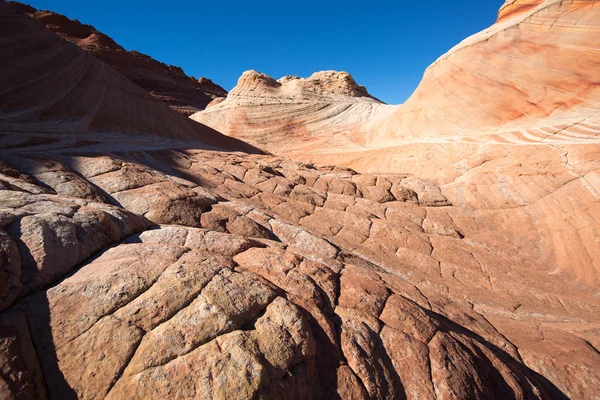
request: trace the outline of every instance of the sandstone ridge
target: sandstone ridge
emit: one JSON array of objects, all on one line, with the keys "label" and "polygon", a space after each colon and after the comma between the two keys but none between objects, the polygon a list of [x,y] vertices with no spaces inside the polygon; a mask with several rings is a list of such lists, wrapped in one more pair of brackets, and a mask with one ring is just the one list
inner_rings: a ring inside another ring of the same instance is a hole
[{"label": "sandstone ridge", "polygon": [[49,149],[67,146],[101,147],[106,151],[135,142],[151,146],[186,146],[185,141],[195,142],[192,146],[233,150],[257,151],[241,141],[227,137],[174,111],[163,103],[96,58],[88,54],[72,43],[51,32],[42,25],[6,3],[2,3],[2,11],[5,16],[1,28],[3,45],[0,49],[2,57],[0,65],[2,87],[0,94],[2,109],[0,116],[0,146],[19,148],[22,152],[38,147]]},{"label": "sandstone ridge", "polygon": [[227,92],[221,87],[206,78],[195,79],[186,75],[181,68],[165,64],[137,51],[128,51],[118,44],[108,36],[91,26],[50,11],[36,9],[32,7],[18,3],[12,3],[33,18],[39,21],[51,30],[57,33],[66,40],[76,44],[88,53],[96,57],[145,90],[177,111],[186,115],[190,115],[203,109],[215,98],[226,96]]},{"label": "sandstone ridge", "polygon": [[597,144],[599,125],[597,111],[600,106],[600,87],[596,71],[599,65],[600,29],[596,21],[600,18],[600,5],[595,1],[567,1],[548,0],[537,1],[512,2],[502,8],[522,6],[509,17],[501,18],[491,27],[466,39],[441,57],[427,69],[417,90],[386,122],[385,126],[372,133],[372,143],[377,146],[399,144],[408,139],[462,140],[503,143],[570,142],[583,141]]},{"label": "sandstone ridge", "polygon": [[514,17],[524,13],[534,8],[544,2],[544,0],[506,0],[504,4],[502,5],[498,14],[498,21],[500,21]]},{"label": "sandstone ridge", "polygon": [[[597,1],[583,0],[567,2],[556,0],[510,0],[501,7],[498,20],[493,26],[464,40],[442,56],[427,69],[418,88],[404,104],[395,107],[374,104],[358,109],[331,106],[334,100],[324,101],[317,96],[289,96],[286,90],[274,90],[275,86],[256,88],[252,93],[241,78],[236,91],[269,101],[245,101],[239,98],[231,98],[206,111],[195,114],[193,118],[230,135],[266,145],[275,153],[293,155],[295,151],[336,154],[403,145],[409,142],[445,143],[454,142],[513,144],[546,143],[598,143],[600,95],[597,72],[600,62],[597,51],[600,46],[598,21],[600,9]],[[273,124],[274,116],[283,113],[288,124]],[[349,92],[337,99],[341,104],[355,101]],[[303,119],[299,110],[306,110],[312,117]],[[320,84],[315,93],[325,91],[326,85]],[[362,165],[354,160],[353,166],[360,169]]]}]

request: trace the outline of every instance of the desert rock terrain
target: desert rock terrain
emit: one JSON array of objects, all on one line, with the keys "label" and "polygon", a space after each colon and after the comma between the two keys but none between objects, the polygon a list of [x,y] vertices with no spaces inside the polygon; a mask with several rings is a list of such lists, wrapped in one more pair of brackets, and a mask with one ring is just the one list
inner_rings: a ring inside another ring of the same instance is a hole
[{"label": "desert rock terrain", "polygon": [[[472,109],[472,127],[457,115],[463,103],[441,113],[443,103],[474,95],[466,88],[427,89],[429,76],[439,73],[438,84],[459,85],[443,71],[458,54],[472,60],[489,43],[498,46],[522,28],[523,44],[529,28],[546,30],[531,37],[540,41],[556,28],[570,32],[584,22],[590,39],[584,52],[579,33],[554,37],[572,41],[572,52],[599,55],[590,24],[598,23],[597,2],[510,2],[502,7],[498,24],[517,24],[486,41],[470,40],[431,66],[414,96],[402,106],[387,106],[371,96],[347,74],[325,70],[308,78],[284,77],[278,81],[254,71],[245,73],[235,89],[193,119],[185,118],[116,71],[13,6],[0,2],[0,367],[0,398],[43,399],[205,398],[210,399],[418,399],[597,398],[600,394],[600,305],[598,294],[600,168],[593,119],[598,114],[592,69],[580,68],[581,81],[569,86],[581,99],[551,113],[552,95],[539,97],[542,104],[527,111],[542,127],[587,117],[581,124],[532,142],[516,135],[519,117],[489,121]],[[519,27],[543,13],[577,23]],[[566,57],[573,54],[564,42],[555,42]],[[494,142],[490,126],[504,133]],[[515,74],[507,65],[503,80]],[[538,90],[533,82],[520,90]],[[506,52],[520,51],[507,43]]]},{"label": "desert rock terrain", "polygon": [[12,1],[12,4],[67,40],[77,45],[88,53],[96,57],[145,90],[177,111],[185,115],[189,115],[204,109],[213,99],[226,96],[227,92],[223,88],[204,77],[197,79],[186,75],[181,68],[160,62],[140,52],[126,50],[105,34],[97,30],[92,26],[83,24],[76,20],[72,20],[60,14],[45,10],[38,10],[30,6]]}]

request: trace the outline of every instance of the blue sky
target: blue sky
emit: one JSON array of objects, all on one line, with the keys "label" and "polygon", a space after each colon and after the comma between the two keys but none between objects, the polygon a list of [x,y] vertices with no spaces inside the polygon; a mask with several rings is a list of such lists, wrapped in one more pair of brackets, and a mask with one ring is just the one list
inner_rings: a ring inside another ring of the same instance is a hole
[{"label": "blue sky", "polygon": [[188,75],[208,77],[230,91],[243,71],[254,68],[277,79],[285,75],[310,76],[314,71],[330,69],[347,71],[373,95],[390,104],[399,104],[406,100],[417,86],[426,67],[462,39],[485,28],[494,22],[503,0],[354,1],[308,0],[300,2],[278,1],[175,0],[169,1],[143,0],[29,0],[29,4],[39,9],[49,9],[90,24],[110,36],[128,50],[138,50],[168,64],[181,66]]}]

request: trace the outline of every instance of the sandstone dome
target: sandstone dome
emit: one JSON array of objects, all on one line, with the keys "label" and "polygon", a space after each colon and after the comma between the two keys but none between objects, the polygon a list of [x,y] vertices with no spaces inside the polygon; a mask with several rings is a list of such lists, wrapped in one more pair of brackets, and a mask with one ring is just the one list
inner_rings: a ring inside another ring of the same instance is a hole
[{"label": "sandstone dome", "polygon": [[375,125],[393,112],[397,107],[387,105],[370,95],[365,87],[357,84],[351,75],[346,72],[330,71],[319,71],[306,78],[299,78],[295,76],[284,76],[278,80],[256,71],[245,71],[227,97],[203,112],[196,113],[191,118],[231,136],[243,138],[267,150],[277,152],[280,147],[300,151],[340,146],[359,148],[366,134]]}]

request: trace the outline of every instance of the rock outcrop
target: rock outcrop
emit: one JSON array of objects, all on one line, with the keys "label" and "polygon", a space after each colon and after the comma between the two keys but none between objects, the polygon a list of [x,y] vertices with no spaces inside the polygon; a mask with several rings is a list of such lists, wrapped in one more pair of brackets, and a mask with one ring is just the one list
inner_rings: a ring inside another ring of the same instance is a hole
[{"label": "rock outcrop", "polygon": [[[523,196],[540,197],[536,204],[492,203],[476,206],[513,190],[514,180],[496,185],[487,168],[504,169],[503,153],[480,154],[480,164],[462,166],[477,188],[434,184],[411,173],[361,173],[339,166],[321,166],[266,154],[248,154],[253,148],[182,117],[101,63],[6,4],[0,3],[0,224],[0,398],[48,399],[197,398],[289,399],[594,398],[600,386],[600,306],[594,262],[572,252],[573,266],[562,268],[558,241],[571,228],[581,233],[583,249],[592,249],[598,224],[590,197],[596,175],[571,179],[561,168],[591,168],[595,161],[573,150],[557,161],[548,154],[520,154]],[[326,74],[320,78],[331,86],[323,97],[353,99],[358,104],[380,104],[344,75]],[[278,81],[250,73],[254,85],[279,94],[291,84],[300,87],[291,94],[310,92],[315,82],[286,78]],[[558,181],[569,196],[556,197]],[[555,228],[541,216],[555,215]],[[548,180],[540,180],[539,169],[547,169]],[[413,157],[414,171],[425,170]],[[550,162],[534,164],[547,156]]]},{"label": "rock outcrop", "polygon": [[507,1],[499,13],[499,21],[490,28],[463,41],[428,68],[420,85],[411,98],[366,138],[373,150],[349,152],[334,149],[320,150],[322,154],[294,156],[305,161],[320,160],[353,167],[362,171],[381,171],[409,172],[436,182],[453,204],[492,212],[517,208],[529,210],[533,219],[545,227],[546,242],[558,261],[554,273],[568,274],[593,287],[598,284],[600,225],[600,117],[600,78],[597,72],[600,67],[600,4],[596,1],[546,1]]},{"label": "rock outcrop", "polygon": [[96,57],[139,86],[149,92],[156,98],[162,101],[178,112],[189,115],[204,109],[213,99],[226,96],[228,92],[207,78],[196,79],[186,75],[182,69],[176,66],[167,65],[137,51],[127,51],[110,37],[91,26],[50,11],[36,9],[23,4],[12,3],[17,7],[65,39],[77,45],[88,53]]},{"label": "rock outcrop", "polygon": [[[342,96],[320,96],[331,88],[329,81],[309,78],[315,88],[307,91],[292,86],[287,90],[279,89],[269,77],[270,84],[255,85],[254,73],[245,73],[229,97],[215,106],[192,117],[231,136],[240,137],[256,143],[268,143],[269,149],[279,154],[302,155],[295,151],[335,154],[403,145],[408,142],[443,143],[469,142],[510,144],[551,143],[596,143],[600,124],[597,116],[600,105],[600,84],[598,76],[600,37],[597,21],[600,17],[600,6],[593,0],[564,1],[556,0],[509,0],[501,8],[497,22],[489,28],[466,39],[441,57],[426,70],[422,82],[412,96],[402,105],[380,111],[383,106],[372,102],[365,106],[370,112],[353,109],[352,103],[364,103],[364,97],[355,97],[359,92],[336,91]],[[364,170],[367,165],[355,160],[351,165]],[[276,116],[286,122],[273,123]],[[321,136],[331,136],[327,142]]]},{"label": "rock outcrop", "polygon": [[351,75],[345,72],[323,71],[315,73],[308,78],[299,78],[295,76],[285,76],[278,80],[256,71],[246,71],[239,79],[236,86],[225,99],[216,99],[205,111],[194,114],[191,118],[229,135],[241,138],[272,152],[280,152],[283,148],[287,153],[313,151],[334,147],[361,149],[364,138],[371,129],[397,108],[384,104],[377,99],[369,95],[366,89],[355,82]]},{"label": "rock outcrop", "polygon": [[545,0],[506,0],[504,4],[502,5],[498,14],[498,21],[512,18],[523,14],[527,12],[540,5]]},{"label": "rock outcrop", "polygon": [[407,138],[437,137],[501,143],[595,141],[599,127],[597,111],[600,105],[600,80],[597,73],[599,64],[600,32],[597,22],[600,17],[600,5],[595,1],[518,1],[507,1],[500,11],[498,22],[491,27],[461,42],[428,68],[421,83],[413,95],[371,138],[378,146]]},{"label": "rock outcrop", "polygon": [[232,150],[257,151],[243,142],[225,136],[176,112],[96,58],[88,54],[72,43],[51,32],[42,25],[8,4],[2,3],[3,21],[0,31],[2,38],[0,69],[0,102],[2,109],[0,116],[0,146],[4,148],[13,147],[19,152],[37,148],[50,149],[64,146],[89,148],[97,146],[107,152],[126,147],[130,141],[139,141],[138,135],[142,135],[147,146],[158,145],[168,147],[186,146],[185,141],[195,142],[194,146]]}]

